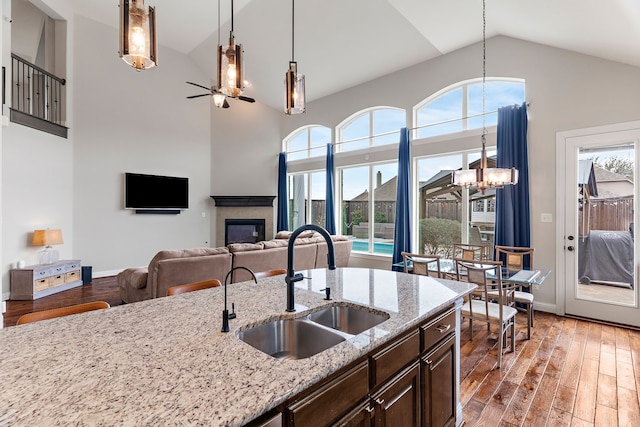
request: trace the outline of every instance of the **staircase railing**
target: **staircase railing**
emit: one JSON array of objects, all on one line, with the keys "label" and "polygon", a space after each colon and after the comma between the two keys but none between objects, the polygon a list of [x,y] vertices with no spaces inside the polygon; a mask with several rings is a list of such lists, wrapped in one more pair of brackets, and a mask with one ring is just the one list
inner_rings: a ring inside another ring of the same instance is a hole
[{"label": "staircase railing", "polygon": [[58,77],[12,53],[12,98],[11,109],[57,125],[64,126],[65,115],[64,94],[65,79]]}]

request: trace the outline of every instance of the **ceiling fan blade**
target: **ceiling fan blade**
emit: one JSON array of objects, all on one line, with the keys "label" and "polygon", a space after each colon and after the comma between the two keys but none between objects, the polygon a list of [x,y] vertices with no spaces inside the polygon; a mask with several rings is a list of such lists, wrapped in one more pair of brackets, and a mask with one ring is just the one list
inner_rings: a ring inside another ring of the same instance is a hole
[{"label": "ceiling fan blade", "polygon": [[226,99],[225,98],[222,108],[229,108],[230,106]]},{"label": "ceiling fan blade", "polygon": [[249,97],[241,96],[242,95],[238,96],[238,99],[244,101],[251,103],[254,103],[255,101],[255,99]]},{"label": "ceiling fan blade", "polygon": [[206,87],[202,85],[195,83],[191,82],[187,82],[185,83],[189,84],[202,88],[206,90],[213,91],[213,89],[209,87]]},{"label": "ceiling fan blade", "polygon": [[198,95],[188,96],[185,98],[190,99],[206,96],[213,96],[210,94],[200,94]]}]

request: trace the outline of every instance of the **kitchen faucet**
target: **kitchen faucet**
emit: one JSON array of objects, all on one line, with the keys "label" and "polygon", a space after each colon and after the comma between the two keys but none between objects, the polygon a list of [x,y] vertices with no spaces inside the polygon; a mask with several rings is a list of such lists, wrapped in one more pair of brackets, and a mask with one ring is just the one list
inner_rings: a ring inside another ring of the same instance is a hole
[{"label": "kitchen faucet", "polygon": [[239,269],[243,269],[249,272],[253,278],[256,284],[258,283],[255,275],[252,270],[246,267],[242,266],[238,266],[233,268],[229,271],[225,277],[224,284],[224,309],[222,313],[222,325],[221,332],[230,332],[229,319],[236,318],[235,309],[233,309],[233,313],[230,314],[227,307],[227,282],[230,276],[233,271]]},{"label": "kitchen faucet", "polygon": [[304,224],[293,231],[289,239],[288,245],[287,262],[287,274],[285,279],[287,286],[287,312],[292,312],[296,311],[294,305],[294,283],[303,279],[302,273],[295,273],[294,268],[294,242],[300,233],[306,230],[311,230],[316,231],[322,235],[327,243],[328,249],[327,260],[329,270],[335,270],[335,257],[334,246],[329,233],[323,228],[314,224]]}]

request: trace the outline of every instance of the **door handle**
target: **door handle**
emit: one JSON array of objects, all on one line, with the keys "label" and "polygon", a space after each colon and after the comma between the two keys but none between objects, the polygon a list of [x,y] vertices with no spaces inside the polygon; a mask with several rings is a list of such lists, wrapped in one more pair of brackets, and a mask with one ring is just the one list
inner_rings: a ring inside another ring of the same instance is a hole
[{"label": "door handle", "polygon": [[574,251],[574,247],[572,246],[568,246],[567,249],[569,251]]}]

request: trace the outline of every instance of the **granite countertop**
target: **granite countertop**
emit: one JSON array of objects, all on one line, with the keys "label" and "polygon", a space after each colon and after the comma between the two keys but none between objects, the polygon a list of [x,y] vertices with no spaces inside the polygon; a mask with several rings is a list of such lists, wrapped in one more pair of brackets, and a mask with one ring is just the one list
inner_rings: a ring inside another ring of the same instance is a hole
[{"label": "granite countertop", "polygon": [[[296,283],[295,296],[297,312],[287,314],[284,275],[230,285],[228,289],[229,310],[234,301],[237,318],[230,321],[231,333],[221,333],[224,287],[129,304],[83,314],[2,329],[0,335],[0,425],[21,426],[48,425],[107,426],[207,425],[239,426],[251,420],[449,305],[470,292],[473,286],[466,283],[373,269],[341,268],[333,271],[324,269],[302,271],[306,279]],[[377,326],[312,357],[298,360],[277,360],[255,349],[235,337],[239,330],[279,318],[301,317],[322,306],[341,302],[369,306],[389,314],[391,318]],[[321,288],[330,287],[333,301],[325,301]]]}]

